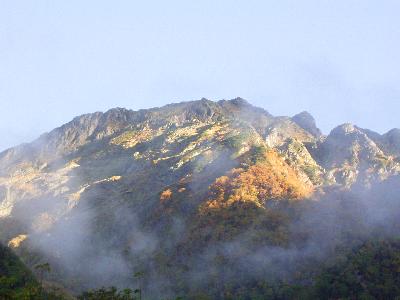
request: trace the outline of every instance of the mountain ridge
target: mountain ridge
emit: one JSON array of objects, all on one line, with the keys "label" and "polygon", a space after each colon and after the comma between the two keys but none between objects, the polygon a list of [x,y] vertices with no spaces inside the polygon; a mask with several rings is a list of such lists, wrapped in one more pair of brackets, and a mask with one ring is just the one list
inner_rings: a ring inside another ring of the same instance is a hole
[{"label": "mountain ridge", "polygon": [[[135,111],[122,108],[82,115],[27,144],[0,152],[0,242],[12,245],[31,267],[37,254],[52,263],[55,271],[54,279],[75,291],[114,283],[131,285],[130,272],[144,268],[151,270],[146,276],[148,285],[155,289],[150,280],[163,276],[162,286],[172,284],[167,280],[169,272],[185,275],[176,279],[184,282],[194,265],[201,269],[196,260],[203,256],[218,260],[218,254],[207,254],[211,250],[224,253],[229,245],[239,239],[241,249],[251,253],[261,247],[275,247],[286,249],[292,243],[291,236],[292,226],[288,220],[298,220],[297,214],[311,201],[327,198],[332,194],[347,193],[358,187],[368,190],[374,185],[387,183],[400,175],[400,162],[397,145],[398,129],[385,136],[350,124],[341,124],[324,137],[313,118],[307,111],[291,117],[273,116],[267,111],[253,106],[242,98],[215,102],[206,99],[172,104],[157,108]],[[74,277],[80,278],[79,284],[72,284]],[[295,241],[304,235],[299,233]],[[244,253],[241,258],[249,259]]]},{"label": "mountain ridge", "polygon": [[[214,101],[203,98],[199,100],[184,101],[165,105],[164,106],[145,109],[134,110],[121,107],[112,108],[104,112],[99,111],[91,113],[86,113],[75,117],[70,121],[48,132],[43,133],[40,137],[31,142],[27,142],[11,147],[0,152],[0,157],[13,149],[33,144],[39,140],[52,135],[56,135],[57,132],[71,127],[76,124],[86,126],[88,119],[96,122],[96,118],[101,117],[107,119],[112,119],[119,116],[125,118],[125,121],[134,121],[135,118],[139,119],[144,117],[145,113],[150,113],[172,108],[172,109],[183,106],[202,104],[224,104],[236,106],[247,106],[265,113],[269,117],[274,117],[265,110],[265,109],[251,105],[247,100],[239,97],[229,100],[222,100]],[[291,118],[293,121],[305,130],[309,129],[309,132],[318,137],[322,136],[322,132],[317,127],[314,117],[308,111],[304,111],[297,114]],[[363,129],[350,123],[345,123],[365,131],[375,139],[384,138],[388,139],[393,136],[397,137],[400,133],[400,129],[394,128],[383,134],[377,133],[368,129]],[[332,129],[331,133],[340,126],[340,125]],[[399,144],[396,138],[396,147]],[[128,120],[129,116],[132,119]]]}]

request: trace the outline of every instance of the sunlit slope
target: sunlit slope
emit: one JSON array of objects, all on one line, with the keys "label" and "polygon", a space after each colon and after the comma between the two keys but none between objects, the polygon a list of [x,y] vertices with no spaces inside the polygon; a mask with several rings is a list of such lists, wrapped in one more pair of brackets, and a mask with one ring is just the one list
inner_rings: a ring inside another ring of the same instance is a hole
[{"label": "sunlit slope", "polygon": [[[331,188],[347,189],[356,184],[367,186],[371,181],[388,179],[400,171],[395,133],[381,136],[351,125],[340,126],[327,136],[323,136],[308,113],[302,113],[293,117],[274,117],[265,110],[254,107],[244,100],[239,98],[233,100],[214,102],[205,99],[146,110],[134,111],[120,108],[81,116],[41,137],[36,141],[10,149],[0,154],[0,238],[5,243],[12,241],[11,245],[31,264],[29,252],[41,253],[54,267],[54,276],[73,288],[107,285],[111,282],[129,282],[125,275],[138,268],[156,264],[160,274],[176,265],[181,272],[185,267],[180,259],[220,242],[231,241],[245,233],[251,232],[250,243],[281,246],[290,244],[289,226],[292,203],[318,197]],[[90,269],[95,264],[99,269]]]}]

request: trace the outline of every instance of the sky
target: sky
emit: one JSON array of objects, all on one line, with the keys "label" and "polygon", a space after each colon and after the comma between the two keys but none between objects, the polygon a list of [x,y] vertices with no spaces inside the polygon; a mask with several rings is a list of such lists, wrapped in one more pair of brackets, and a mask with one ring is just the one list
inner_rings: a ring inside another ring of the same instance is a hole
[{"label": "sky", "polygon": [[70,121],[74,116],[96,111],[105,111],[114,107],[124,107],[135,110],[203,98],[214,100],[241,97],[275,115],[291,115],[307,110],[315,117],[318,125],[326,134],[337,125],[348,122],[383,133],[394,127],[400,127],[400,1],[345,0],[259,1],[248,0],[156,1],[84,1],[0,0],[0,151],[23,142],[29,142],[41,134]]}]

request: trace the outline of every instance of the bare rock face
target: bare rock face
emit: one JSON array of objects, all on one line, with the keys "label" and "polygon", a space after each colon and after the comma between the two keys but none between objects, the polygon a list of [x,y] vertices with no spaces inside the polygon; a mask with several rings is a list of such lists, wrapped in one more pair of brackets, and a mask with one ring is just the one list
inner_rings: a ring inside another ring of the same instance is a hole
[{"label": "bare rock face", "polygon": [[286,161],[297,170],[299,171],[299,174],[303,174],[304,181],[309,180],[311,181],[313,185],[317,186],[321,185],[325,183],[324,177],[325,171],[314,159],[304,144],[293,138],[289,138],[291,139],[287,139],[285,143],[279,147],[279,152],[284,156]]},{"label": "bare rock face", "polygon": [[[242,215],[263,214],[280,201],[297,200],[313,197],[313,193],[336,186],[345,189],[357,182],[365,185],[374,180],[383,180],[399,173],[400,130],[393,130],[382,136],[350,124],[342,124],[324,138],[310,113],[304,112],[292,117],[274,117],[263,109],[254,107],[242,98],[215,102],[205,99],[168,105],[163,107],[137,111],[118,108],[81,116],[28,144],[24,144],[0,153],[0,241],[18,248],[28,247],[45,255],[47,259],[59,265],[61,273],[69,273],[62,266],[69,266],[77,260],[83,262],[71,275],[71,282],[76,274],[87,272],[93,263],[92,259],[98,254],[105,265],[112,263],[120,267],[104,279],[99,275],[109,270],[97,270],[93,275],[99,285],[108,285],[117,279],[125,266],[116,258],[132,252],[136,255],[129,260],[156,258],[162,261],[164,253],[176,253],[183,250],[179,247],[181,238],[189,239],[214,222],[221,222],[219,229],[202,240],[192,241],[193,245],[211,243],[210,236],[221,236],[228,231],[240,235]],[[113,252],[113,257],[102,257],[98,250]],[[220,209],[214,219],[210,219],[216,208]],[[84,254],[80,245],[87,243]],[[171,237],[171,231],[180,233]]]},{"label": "bare rock face", "polygon": [[400,155],[400,129],[395,128],[391,130],[382,136],[383,144],[387,151],[392,154],[398,156]]},{"label": "bare rock face", "polygon": [[[313,118],[307,111],[290,118],[273,116],[263,109],[255,107],[242,98],[215,102],[205,99],[168,105],[164,107],[137,111],[118,108],[77,117],[70,122],[43,135],[32,143],[18,146],[0,153],[0,216],[5,217],[38,201],[42,203],[37,210],[38,218],[45,213],[49,214],[50,226],[76,206],[89,190],[111,184],[107,179],[117,175],[121,180],[116,183],[123,190],[139,192],[142,196],[152,190],[157,191],[181,178],[210,169],[214,170],[214,176],[240,164],[240,158],[256,147],[275,149],[297,173],[305,183],[311,182],[318,187],[335,183],[348,187],[357,181],[366,181],[378,178],[383,179],[397,173],[399,169],[398,155],[400,147],[400,131],[395,129],[382,136],[371,131],[349,124],[338,126],[324,139]],[[31,216],[28,223],[35,223],[35,216]]]},{"label": "bare rock face", "polygon": [[302,128],[313,135],[313,136],[317,138],[321,136],[323,134],[320,130],[316,125],[316,124],[315,120],[311,114],[305,111],[304,111],[292,117],[292,120]]},{"label": "bare rock face", "polygon": [[266,127],[264,136],[265,134],[266,143],[272,148],[281,146],[287,139],[294,138],[302,142],[311,142],[316,140],[312,134],[305,130],[290,119],[291,118],[284,117],[277,117]]},{"label": "bare rock face", "polygon": [[358,180],[369,181],[379,178],[383,179],[398,172],[398,164],[395,158],[385,151],[363,130],[351,124],[344,124],[333,129],[326,139],[322,142],[317,151],[318,162],[335,178],[337,183],[349,186]]}]

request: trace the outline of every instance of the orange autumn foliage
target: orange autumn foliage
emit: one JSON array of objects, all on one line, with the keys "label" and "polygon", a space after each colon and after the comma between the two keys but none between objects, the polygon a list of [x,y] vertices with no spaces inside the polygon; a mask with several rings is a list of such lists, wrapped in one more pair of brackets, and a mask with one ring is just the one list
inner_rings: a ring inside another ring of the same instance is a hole
[{"label": "orange autumn foliage", "polygon": [[263,161],[249,167],[246,170],[241,168],[237,169],[232,169],[227,175],[217,178],[215,182],[210,187],[210,194],[209,199],[200,210],[229,207],[234,204],[240,203],[244,204],[249,202],[263,208],[267,201],[273,199],[297,199],[309,197],[313,190],[311,186],[301,180],[296,172],[273,150],[269,150],[264,153],[265,158]]},{"label": "orange autumn foliage", "polygon": [[160,201],[163,202],[170,199],[172,197],[172,193],[171,189],[166,189],[168,190],[163,191],[160,196]]}]

